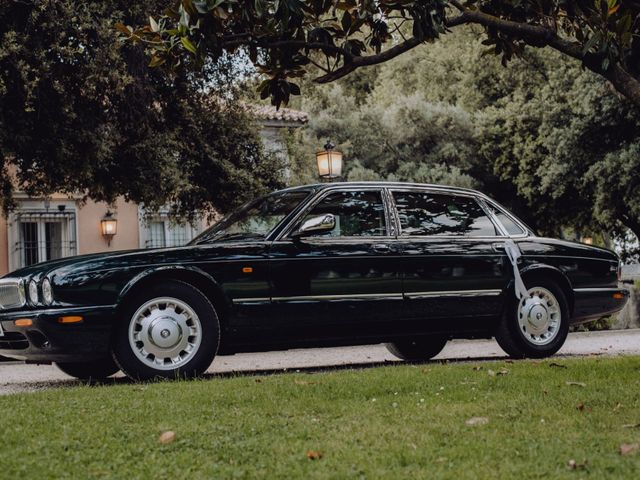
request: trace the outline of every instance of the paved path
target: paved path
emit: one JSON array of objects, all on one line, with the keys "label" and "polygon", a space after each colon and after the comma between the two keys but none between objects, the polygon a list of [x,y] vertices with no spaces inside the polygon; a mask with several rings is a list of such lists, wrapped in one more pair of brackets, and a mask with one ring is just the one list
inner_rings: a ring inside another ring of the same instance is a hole
[{"label": "paved path", "polygon": [[[318,369],[334,367],[354,368],[399,361],[382,345],[296,350],[243,354],[218,357],[207,372],[212,375],[229,374],[237,372],[255,373],[304,369]],[[81,384],[58,370],[55,366],[39,365],[27,365],[16,362],[0,363],[0,395],[56,388],[62,388]],[[640,329],[617,331],[578,333],[571,334],[559,354],[567,356],[608,355],[640,355]],[[456,340],[450,342],[434,360],[483,360],[506,357],[494,340]],[[119,383],[128,381],[119,373],[114,381]]]}]

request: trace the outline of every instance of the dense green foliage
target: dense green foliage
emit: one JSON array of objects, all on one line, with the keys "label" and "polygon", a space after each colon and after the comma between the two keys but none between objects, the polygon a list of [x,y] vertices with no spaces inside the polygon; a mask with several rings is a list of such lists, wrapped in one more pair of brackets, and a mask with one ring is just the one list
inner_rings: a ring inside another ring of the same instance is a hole
[{"label": "dense green foliage", "polygon": [[[96,200],[110,202],[120,195],[137,202],[144,202],[150,210],[170,201],[179,213],[190,214],[195,211],[225,210],[250,196],[278,185],[280,169],[276,159],[265,156],[259,139],[246,114],[230,102],[215,102],[202,92],[203,83],[179,73],[171,77],[147,67],[148,58],[139,47],[118,42],[114,25],[119,21],[138,22],[148,19],[147,14],[167,2],[131,2],[120,0],[97,2],[78,2],[67,0],[24,2],[0,0],[0,205],[6,210],[12,207],[12,191],[15,186],[34,196],[45,196],[55,191],[85,195]],[[208,67],[209,74],[225,72],[223,61]]]},{"label": "dense green foliage", "polygon": [[[416,50],[387,64],[361,71],[329,86],[304,85],[311,92],[296,105],[310,113],[311,122],[306,137],[299,140],[307,152],[322,145],[329,136],[345,154],[349,179],[392,179],[435,182],[477,187],[501,201],[541,232],[556,235],[567,226],[585,235],[601,231],[615,233],[625,227],[640,235],[640,114],[633,104],[617,96],[601,78],[551,52],[530,51],[523,60],[516,59],[504,70],[497,59],[481,55],[475,33],[461,30],[435,45]],[[297,159],[297,171],[314,168],[310,161]],[[458,55],[449,55],[453,48]]]},{"label": "dense green foliage", "polygon": [[624,0],[367,0],[177,0],[163,14],[160,10],[144,27],[119,25],[120,30],[126,37],[147,44],[154,65],[165,64],[181,68],[186,64],[201,66],[206,58],[216,58],[245,49],[253,62],[267,76],[258,88],[263,98],[271,97],[274,106],[288,102],[290,95],[300,94],[300,86],[292,81],[306,74],[311,64],[323,71],[316,81],[324,83],[341,78],[364,66],[383,63],[424,43],[431,43],[452,29],[469,24],[483,26],[475,33],[491,51],[502,58],[503,64],[523,52],[526,46],[550,47],[566,56],[581,60],[584,66],[608,79],[618,91],[640,106],[639,33],[640,2]]},{"label": "dense green foliage", "polygon": [[[354,370],[256,376],[237,374],[228,379],[214,376],[202,381],[133,385],[124,383],[97,387],[57,388],[50,391],[0,397],[0,410],[6,414],[2,438],[2,471],[5,478],[248,478],[301,478],[308,479],[381,478],[516,479],[635,478],[640,467],[640,452],[620,455],[621,444],[637,444],[640,403],[639,357],[529,361],[403,365]],[[157,440],[163,431],[175,431],[175,441],[164,445]]]}]

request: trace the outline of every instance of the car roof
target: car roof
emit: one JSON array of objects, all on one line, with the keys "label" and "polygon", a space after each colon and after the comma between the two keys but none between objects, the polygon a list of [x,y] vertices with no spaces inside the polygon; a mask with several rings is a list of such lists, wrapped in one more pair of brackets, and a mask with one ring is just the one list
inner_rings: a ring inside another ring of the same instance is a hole
[{"label": "car roof", "polygon": [[311,184],[291,187],[281,190],[278,192],[304,190],[322,190],[331,188],[350,187],[366,187],[399,188],[416,187],[443,190],[454,192],[485,196],[483,193],[476,190],[466,188],[435,184],[430,184],[410,182],[371,181],[354,181],[352,182],[331,182]]}]

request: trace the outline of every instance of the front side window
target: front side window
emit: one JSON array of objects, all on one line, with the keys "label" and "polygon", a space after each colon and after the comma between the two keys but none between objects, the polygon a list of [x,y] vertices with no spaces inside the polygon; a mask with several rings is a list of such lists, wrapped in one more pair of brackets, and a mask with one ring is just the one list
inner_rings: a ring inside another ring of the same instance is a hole
[{"label": "front side window", "polygon": [[252,239],[259,240],[263,239],[309,195],[310,191],[304,190],[279,192],[258,199],[252,202],[228,216],[193,240],[193,244],[205,243],[213,241],[243,240]]},{"label": "front side window", "polygon": [[496,236],[497,232],[495,226],[475,199],[470,197],[419,191],[397,191],[393,194],[399,217],[402,236],[440,236],[444,235],[465,236]]},{"label": "front side window", "polygon": [[326,214],[334,215],[336,225],[334,229],[328,232],[319,233],[313,236],[334,237],[375,236],[382,236],[386,235],[385,211],[381,191],[337,191],[327,195],[303,217],[296,229],[307,219]]}]

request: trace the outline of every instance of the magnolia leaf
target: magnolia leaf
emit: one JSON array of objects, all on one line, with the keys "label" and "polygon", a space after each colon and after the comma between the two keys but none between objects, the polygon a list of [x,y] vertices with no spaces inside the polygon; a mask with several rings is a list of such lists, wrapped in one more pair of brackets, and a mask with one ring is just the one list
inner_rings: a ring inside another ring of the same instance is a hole
[{"label": "magnolia leaf", "polygon": [[586,387],[586,383],[573,381],[565,381],[566,385],[571,386],[573,386]]},{"label": "magnolia leaf", "polygon": [[572,470],[581,470],[586,469],[587,464],[587,460],[582,463],[577,463],[576,460],[572,459],[567,462],[567,467]]},{"label": "magnolia leaf", "polygon": [[306,452],[306,455],[309,460],[320,460],[323,456],[323,454],[321,452],[312,450],[310,450]]},{"label": "magnolia leaf", "polygon": [[638,443],[633,443],[629,444],[625,443],[626,444],[621,444],[619,448],[619,453],[624,456],[638,453],[640,450],[640,444]]},{"label": "magnolia leaf", "polygon": [[197,54],[197,49],[196,47],[191,41],[188,37],[181,37],[181,42],[184,47],[190,52],[194,54],[194,55]]},{"label": "magnolia leaf", "polygon": [[151,16],[149,18],[150,29],[151,27],[152,32],[159,32],[160,28],[158,24],[155,19]]},{"label": "magnolia leaf", "polygon": [[297,84],[289,82],[290,89],[290,93],[293,95],[300,95],[301,93],[300,87]]},{"label": "magnolia leaf", "polygon": [[176,438],[176,433],[173,431],[164,431],[160,436],[158,441],[162,444],[168,444],[174,442]]},{"label": "magnolia leaf", "polygon": [[465,421],[466,426],[480,426],[485,425],[489,423],[489,418],[487,417],[473,417]]},{"label": "magnolia leaf", "polygon": [[149,63],[149,67],[156,67],[161,65],[165,63],[166,62],[166,58],[155,55],[154,55]]},{"label": "magnolia leaf", "polygon": [[125,26],[122,22],[119,22],[115,24],[116,31],[117,30],[124,34],[131,37],[132,31],[129,27]]}]

